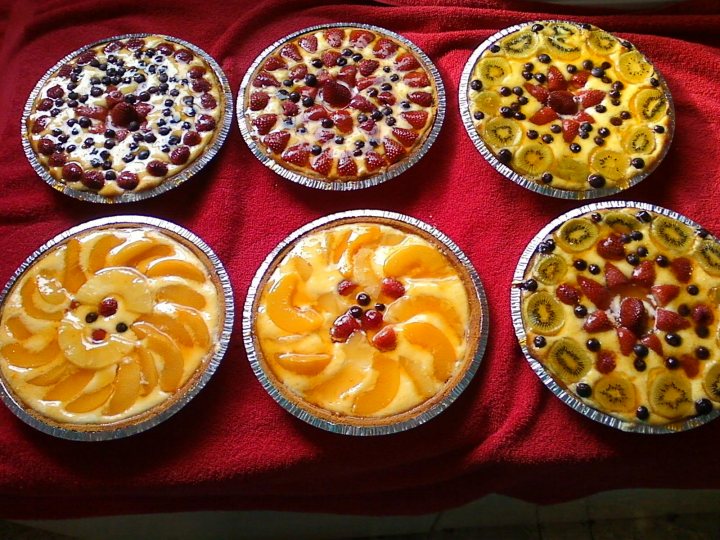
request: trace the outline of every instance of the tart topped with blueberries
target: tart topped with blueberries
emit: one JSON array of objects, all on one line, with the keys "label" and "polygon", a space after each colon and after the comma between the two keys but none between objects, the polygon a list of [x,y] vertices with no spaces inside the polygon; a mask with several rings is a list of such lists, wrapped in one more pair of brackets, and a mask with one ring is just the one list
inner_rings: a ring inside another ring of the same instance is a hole
[{"label": "tart topped with blueberries", "polygon": [[720,244],[704,230],[669,213],[630,206],[596,209],[564,220],[541,240],[526,267],[522,281],[516,284],[519,289],[523,325],[529,354],[541,364],[559,386],[590,407],[626,422],[656,426],[680,426],[692,417],[708,415],[720,407],[720,357],[717,346],[720,317]]},{"label": "tart topped with blueberries", "polygon": [[352,189],[363,186],[355,182],[386,175],[394,176],[416,161],[432,143],[444,115],[444,101],[441,97],[442,83],[434,66],[419,48],[401,36],[380,28],[369,26],[330,25],[301,31],[286,38],[261,54],[246,75],[238,101],[239,122],[246,140],[258,157],[275,171],[295,181],[326,189]]},{"label": "tart topped with blueberries", "polygon": [[134,37],[113,38],[81,50],[59,64],[38,84],[27,105],[24,132],[28,157],[41,175],[46,175],[52,186],[78,198],[100,202],[132,200],[153,194],[180,183],[212,157],[224,137],[227,84],[218,65],[199,49],[169,37],[156,35],[139,35]]},{"label": "tart topped with blueberries", "polygon": [[416,228],[386,220],[359,218],[337,223],[311,231],[293,242],[274,268],[268,270],[255,301],[251,335],[259,355],[261,369],[279,394],[294,407],[326,422],[369,428],[396,425],[416,418],[443,404],[464,379],[466,385],[476,366],[484,314],[469,270],[437,240]]},{"label": "tart topped with blueberries", "polygon": [[662,160],[670,144],[674,127],[672,100],[666,84],[650,61],[629,42],[618,38],[592,25],[560,21],[541,21],[503,31],[489,39],[470,59],[463,79],[467,108],[463,113],[466,126],[474,140],[479,139],[484,154],[505,175],[533,190],[559,197],[571,198],[612,193],[625,189],[645,178]]}]

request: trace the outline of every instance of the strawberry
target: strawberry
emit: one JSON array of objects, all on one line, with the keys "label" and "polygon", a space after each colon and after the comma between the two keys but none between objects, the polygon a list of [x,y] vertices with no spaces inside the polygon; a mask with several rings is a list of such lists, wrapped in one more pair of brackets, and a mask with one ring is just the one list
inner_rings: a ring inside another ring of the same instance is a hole
[{"label": "strawberry", "polygon": [[380,78],[369,77],[368,78],[364,78],[357,81],[357,87],[358,91],[360,91],[371,86],[380,82]]},{"label": "strawberry", "polygon": [[580,111],[573,117],[577,122],[582,124],[586,122],[591,124],[595,122],[595,121],[594,117],[584,111]]},{"label": "strawberry", "polygon": [[107,118],[108,111],[106,108],[98,106],[86,106],[82,105],[77,107],[75,111],[76,116],[85,116],[89,118],[97,119],[103,121]]},{"label": "strawberry", "polygon": [[582,88],[586,84],[591,72],[586,71],[578,71],[571,77],[570,82],[570,86],[577,88]]},{"label": "strawberry", "polygon": [[207,71],[205,67],[199,66],[193,66],[188,72],[188,76],[191,80],[192,79],[202,78]]},{"label": "strawberry", "polygon": [[536,125],[544,125],[550,123],[558,118],[556,111],[551,108],[546,106],[547,107],[543,107],[534,114],[529,118],[529,122],[530,122]]},{"label": "strawberry", "polygon": [[217,106],[217,102],[214,96],[205,92],[200,98],[200,102],[202,107],[209,110],[214,110]]},{"label": "strawberry", "polygon": [[299,45],[308,52],[313,53],[317,51],[318,43],[317,37],[313,35],[307,35],[302,37],[299,41]]},{"label": "strawberry", "polygon": [[577,93],[578,98],[580,106],[584,109],[597,105],[601,103],[605,97],[606,93],[600,90],[588,90]]},{"label": "strawberry", "polygon": [[56,146],[52,140],[47,138],[43,138],[38,141],[38,150],[41,154],[49,156],[55,152]]},{"label": "strawberry", "polygon": [[339,160],[337,169],[340,176],[344,176],[348,177],[357,176],[357,165],[354,159],[350,154],[346,153],[341,156]]},{"label": "strawberry", "polygon": [[287,63],[283,59],[278,56],[273,55],[268,58],[264,64],[263,69],[267,71],[272,71],[278,69],[283,69],[287,67]]},{"label": "strawberry", "polygon": [[103,133],[106,129],[105,124],[103,123],[92,124],[88,129],[88,132],[94,134],[99,134]]},{"label": "strawberry", "polygon": [[616,290],[628,284],[629,280],[624,274],[623,272],[610,262],[605,264],[604,274],[605,278],[606,286],[612,291]]},{"label": "strawberry", "polygon": [[180,49],[174,53],[174,58],[180,62],[187,63],[189,64],[194,58],[193,53],[186,49]]},{"label": "strawberry", "polygon": [[66,64],[62,66],[58,72],[58,76],[65,78],[70,77],[72,74],[73,66],[70,64]]},{"label": "strawberry", "polygon": [[115,106],[115,105],[124,101],[124,95],[120,91],[116,90],[114,86],[110,86],[112,87],[108,87],[108,92],[105,97],[106,107],[109,109]]},{"label": "strawberry", "polygon": [[399,54],[395,61],[395,66],[396,70],[401,72],[414,70],[420,67],[419,63],[413,54],[409,53]]},{"label": "strawberry", "polygon": [[631,297],[626,297],[620,302],[619,321],[621,325],[638,333],[638,335],[642,331],[647,319],[647,314],[643,302],[637,298]]},{"label": "strawberry", "polygon": [[358,94],[350,100],[349,105],[350,107],[358,110],[364,112],[373,112],[375,108],[366,98]]},{"label": "strawberry", "polygon": [[64,92],[63,88],[59,85],[55,85],[53,86],[47,90],[47,95],[49,98],[56,99],[62,98],[64,96]]},{"label": "strawberry", "polygon": [[597,250],[598,254],[605,259],[610,260],[621,260],[625,258],[625,247],[622,239],[620,235],[616,233],[611,233],[609,236],[597,243]]},{"label": "strawberry", "polygon": [[426,73],[421,71],[414,71],[406,74],[403,78],[404,82],[410,87],[417,88],[422,88],[430,85],[429,79]]},{"label": "strawberry", "polygon": [[340,47],[344,39],[345,31],[341,28],[332,28],[324,31],[324,36],[326,40],[331,47]]},{"label": "strawberry", "polygon": [[280,55],[286,58],[291,59],[297,61],[301,61],[302,57],[299,52],[295,44],[290,42],[281,48]]},{"label": "strawberry", "polygon": [[393,55],[397,51],[398,47],[396,43],[386,38],[380,38],[375,44],[373,48],[373,53],[375,57],[385,59]]},{"label": "strawberry", "polygon": [[304,79],[308,72],[308,67],[304,64],[299,64],[291,68],[289,72],[289,76],[291,80],[296,81]]},{"label": "strawberry", "polygon": [[655,324],[657,329],[667,332],[674,332],[678,330],[687,328],[691,326],[690,322],[685,319],[677,313],[675,312],[664,309],[656,309],[656,319]]},{"label": "strawberry", "polygon": [[545,87],[537,85],[532,84],[528,82],[523,85],[524,89],[540,102],[544,104],[546,103],[549,96],[549,92]]},{"label": "strawberry", "polygon": [[403,296],[406,291],[404,286],[401,282],[394,278],[388,277],[382,279],[381,286],[381,293],[393,299],[397,299]]},{"label": "strawberry", "polygon": [[347,65],[342,67],[337,76],[337,79],[347,84],[351,88],[356,85],[357,68],[351,65]]},{"label": "strawberry", "polygon": [[623,355],[629,355],[633,352],[633,348],[637,340],[636,335],[629,329],[621,326],[616,330],[619,342],[620,350]]},{"label": "strawberry", "polygon": [[375,39],[375,35],[373,33],[366,30],[353,30],[350,35],[349,40],[354,46],[361,49],[364,48]]},{"label": "strawberry", "polygon": [[699,371],[699,360],[695,356],[688,354],[684,354],[679,357],[681,367],[685,372],[688,378],[692,379],[698,375]]},{"label": "strawberry", "polygon": [[694,322],[698,325],[703,326],[708,326],[713,323],[714,319],[714,315],[712,309],[708,305],[700,303],[693,307],[691,311],[691,317]]},{"label": "strawberry", "polygon": [[139,121],[144,121],[149,113],[153,110],[153,105],[147,103],[139,102],[133,105],[133,106],[138,117]]},{"label": "strawberry", "polygon": [[377,130],[375,129],[376,125],[375,122],[371,119],[369,119],[359,125],[360,128],[368,133],[373,133]]},{"label": "strawberry", "polygon": [[332,168],[333,164],[332,152],[329,150],[325,150],[311,163],[311,168],[320,174],[327,176],[330,172]]},{"label": "strawberry", "polygon": [[372,343],[379,351],[387,351],[394,350],[397,345],[397,336],[392,326],[386,326],[372,338]]},{"label": "strawberry", "polygon": [[644,260],[636,267],[635,267],[632,273],[632,281],[636,284],[649,288],[653,286],[656,278],[656,274],[653,261],[649,260]]},{"label": "strawberry", "polygon": [[95,52],[91,50],[87,50],[78,56],[77,61],[77,65],[82,65],[90,63],[96,56]]},{"label": "strawberry", "polygon": [[383,317],[382,313],[374,309],[369,309],[363,313],[361,320],[361,325],[364,330],[373,330],[381,326],[383,321]]},{"label": "strawberry", "polygon": [[38,134],[45,130],[51,119],[49,116],[39,116],[35,121],[31,130],[33,134]]},{"label": "strawberry", "polygon": [[63,152],[54,152],[49,158],[48,162],[50,166],[57,167],[63,166],[67,161],[67,155]]},{"label": "strawberry", "polygon": [[616,367],[615,354],[610,351],[603,351],[605,350],[599,352],[596,360],[595,365],[596,370],[603,374],[608,374],[612,372]]},{"label": "strawberry", "polygon": [[332,113],[331,117],[335,125],[341,133],[350,133],[353,128],[353,120],[351,114],[346,110],[339,110]]},{"label": "strawberry", "polygon": [[316,135],[317,139],[320,144],[322,144],[334,138],[335,134],[332,130],[320,130]]},{"label": "strawberry", "polygon": [[583,294],[590,299],[597,308],[603,310],[608,308],[612,299],[612,293],[605,287],[596,281],[592,279],[582,276],[578,276],[577,281]]},{"label": "strawberry", "polygon": [[322,86],[322,99],[333,107],[340,108],[347,106],[351,99],[351,91],[345,86],[333,80],[329,80]]},{"label": "strawberry", "polygon": [[577,135],[579,131],[580,124],[576,121],[571,119],[562,119],[562,126],[563,140],[568,143],[572,142]]},{"label": "strawberry", "polygon": [[358,284],[352,281],[348,280],[343,280],[338,283],[337,290],[338,294],[342,296],[347,296],[353,292],[358,286]]},{"label": "strawberry", "polygon": [[370,151],[365,154],[365,162],[367,170],[371,172],[376,170],[383,166],[385,162],[384,158],[375,152]]},{"label": "strawberry", "polygon": [[166,42],[166,43],[159,44],[157,48],[158,52],[159,52],[165,56],[169,56],[173,54],[175,50],[175,47],[171,44]]},{"label": "strawberry", "polygon": [[141,48],[145,45],[145,43],[144,39],[140,38],[132,38],[127,41],[126,46],[128,49],[133,50]]},{"label": "strawberry", "polygon": [[277,115],[273,114],[264,114],[260,115],[251,122],[256,127],[259,134],[264,135],[268,134],[277,121]]},{"label": "strawberry", "polygon": [[589,333],[597,333],[607,331],[613,328],[613,324],[605,311],[599,310],[589,314],[582,328]]},{"label": "strawberry", "polygon": [[195,125],[196,131],[201,132],[211,131],[215,129],[216,125],[215,119],[208,115],[202,114],[197,120]]},{"label": "strawberry", "polygon": [[261,71],[256,77],[252,83],[253,87],[262,88],[270,86],[279,87],[281,86],[280,82],[271,74],[265,71]]},{"label": "strawberry", "polygon": [[176,165],[181,165],[187,162],[190,156],[190,150],[188,146],[179,146],[172,150],[170,154],[170,162]]},{"label": "strawberry", "polygon": [[395,163],[401,159],[405,153],[404,148],[397,142],[387,137],[383,139],[383,144],[385,152],[385,157],[389,163]]},{"label": "strawberry", "polygon": [[411,147],[415,142],[419,134],[414,131],[402,128],[393,128],[392,132],[395,138],[399,141],[406,147]]},{"label": "strawberry", "polygon": [[680,291],[679,287],[675,285],[664,284],[664,285],[651,286],[651,292],[656,301],[657,306],[664,306],[671,302],[675,298],[677,297]]},{"label": "strawberry", "polygon": [[125,190],[133,190],[138,186],[139,182],[139,177],[135,173],[128,171],[123,171],[118,177],[116,181],[119,187]]},{"label": "strawberry", "polygon": [[427,111],[410,111],[408,112],[402,112],[400,116],[405,120],[413,127],[417,129],[422,129],[425,125],[427,121],[428,115]]},{"label": "strawberry", "polygon": [[661,341],[657,335],[651,333],[643,336],[640,341],[644,345],[657,354],[661,356],[663,355],[663,350]]},{"label": "strawberry", "polygon": [[318,87],[300,86],[297,90],[299,94],[303,97],[309,97],[313,99],[315,99],[317,95],[318,91]]},{"label": "strawberry", "polygon": [[342,56],[339,52],[332,50],[322,53],[321,57],[323,64],[327,67],[332,67],[337,65],[337,60]]},{"label": "strawberry", "polygon": [[305,110],[305,115],[308,120],[320,120],[328,118],[328,112],[323,106],[319,105],[312,105]]},{"label": "strawberry", "polygon": [[283,152],[282,157],[285,161],[302,167],[307,166],[310,153],[310,145],[306,143],[300,143],[302,144],[294,145]]},{"label": "strawberry", "polygon": [[551,66],[548,71],[547,78],[547,87],[550,92],[565,90],[567,89],[567,82],[563,75],[557,67]]},{"label": "strawberry", "polygon": [[346,313],[336,319],[330,329],[330,334],[333,341],[338,342],[345,342],[352,334],[356,330],[360,329],[360,324],[357,319]]},{"label": "strawberry", "polygon": [[263,138],[263,142],[273,153],[280,154],[284,150],[288,143],[290,138],[290,132],[283,130],[271,133],[267,135]]},{"label": "strawberry", "polygon": [[365,59],[360,61],[357,65],[358,70],[360,74],[366,77],[372,74],[380,65],[378,61],[374,60]]},{"label": "strawberry", "polygon": [[432,94],[428,92],[420,91],[415,91],[408,94],[407,96],[410,101],[424,107],[429,107],[433,105],[434,100]]},{"label": "strawberry", "polygon": [[670,269],[676,279],[682,283],[688,283],[691,278],[693,270],[692,261],[684,257],[680,257],[673,260],[670,264]]},{"label": "strawberry", "polygon": [[547,103],[547,105],[554,109],[557,113],[570,115],[575,114],[578,110],[578,105],[574,98],[573,94],[567,91],[560,90],[561,91],[550,92]]},{"label": "strawberry", "polygon": [[159,160],[151,160],[146,166],[147,172],[153,176],[161,177],[166,175],[168,171],[167,163]]},{"label": "strawberry", "polygon": [[202,137],[198,132],[194,131],[187,131],[184,136],[182,140],[184,144],[190,146],[194,146],[198,145],[202,141]]},{"label": "strawberry", "polygon": [[393,93],[386,91],[378,93],[377,100],[384,105],[392,106],[396,103],[396,99]]},{"label": "strawberry", "polygon": [[563,303],[569,305],[575,305],[579,302],[581,294],[579,290],[571,285],[567,283],[563,283],[558,286],[556,290],[556,295],[559,300]]},{"label": "strawberry", "polygon": [[111,109],[110,114],[113,123],[117,126],[127,127],[132,122],[138,119],[137,113],[132,105],[126,102],[118,103],[118,104]]},{"label": "strawberry", "polygon": [[299,112],[299,108],[297,104],[289,100],[287,100],[282,103],[283,112],[286,116],[291,117],[296,116]]}]

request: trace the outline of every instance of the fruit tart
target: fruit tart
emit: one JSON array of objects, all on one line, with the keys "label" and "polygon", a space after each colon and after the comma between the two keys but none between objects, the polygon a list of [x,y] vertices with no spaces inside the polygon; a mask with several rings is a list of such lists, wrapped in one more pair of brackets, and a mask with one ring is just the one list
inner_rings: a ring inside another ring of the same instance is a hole
[{"label": "fruit tart", "polygon": [[294,233],[269,256],[257,274],[245,307],[244,337],[256,375],[273,397],[294,415],[326,430],[361,435],[393,433],[421,424],[444,409],[468,384],[482,357],[487,333],[487,310],[481,284],[469,261],[449,239],[434,229],[414,219],[392,213],[367,211],[338,214],[316,221]]},{"label": "fruit tart", "polygon": [[61,437],[80,440],[96,440],[122,437],[147,429],[174,413],[204,385],[224,353],[232,321],[232,298],[224,271],[208,247],[188,231],[169,223],[131,216],[98,220],[63,233],[29,258],[6,288],[0,309],[0,378],[6,403],[21,419],[43,431]]},{"label": "fruit tart", "polygon": [[720,355],[717,348],[720,317],[720,244],[708,232],[684,217],[664,209],[640,203],[613,202],[583,207],[558,218],[541,232],[526,250],[516,273],[513,300],[517,334],[530,362],[546,383],[580,411],[603,422],[628,430],[655,432],[687,429],[717,416],[720,405]]},{"label": "fruit tart", "polygon": [[402,172],[422,157],[434,140],[442,123],[445,105],[442,81],[434,65],[418,47],[402,36],[381,28],[367,25],[334,24],[306,29],[295,33],[272,45],[259,56],[244,78],[237,104],[238,121],[245,140],[258,158],[277,173],[293,181],[316,188],[342,190],[362,188],[377,184]]},{"label": "fruit tart", "polygon": [[478,48],[467,63],[460,85],[461,113],[468,132],[483,156],[505,176],[534,191],[562,198],[585,198],[603,196],[625,189],[639,182],[655,169],[668,150],[674,129],[674,113],[671,96],[665,81],[648,59],[629,42],[618,38],[592,25],[560,21],[541,21],[508,28],[491,37]]},{"label": "fruit tart", "polygon": [[38,83],[27,102],[22,129],[26,154],[40,176],[56,189],[74,197],[95,202],[126,202],[153,196],[180,184],[204,166],[214,155],[226,136],[232,116],[229,84],[217,63],[204,52],[191,44],[168,36],[138,34],[110,38],[76,51],[55,65]]}]

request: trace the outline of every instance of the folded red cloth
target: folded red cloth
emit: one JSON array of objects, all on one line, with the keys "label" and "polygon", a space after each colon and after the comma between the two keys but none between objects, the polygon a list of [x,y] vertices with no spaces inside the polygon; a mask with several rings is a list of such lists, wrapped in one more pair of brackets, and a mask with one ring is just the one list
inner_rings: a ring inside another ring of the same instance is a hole
[{"label": "folded red cloth", "polygon": [[[720,488],[720,470],[716,457],[719,422],[674,436],[640,436],[609,429],[571,410],[545,388],[523,358],[513,332],[509,308],[510,279],[524,246],[547,221],[580,204],[530,193],[496,173],[472,146],[459,117],[457,91],[462,67],[475,46],[500,28],[533,19],[562,18],[591,22],[632,41],[648,55],[668,80],[676,106],[677,130],[668,157],[650,178],[616,198],[655,203],[681,212],[720,234],[720,125],[720,85],[720,9],[714,0],[696,0],[655,11],[621,12],[609,9],[559,7],[542,3],[482,0],[374,2],[370,5],[303,0],[241,1],[215,0],[43,2],[14,1],[1,7],[0,166],[0,281],[4,283],[35,248],[64,229],[93,218],[126,213],[153,215],[176,222],[198,233],[217,252],[231,274],[237,306],[242,306],[253,274],[268,252],[291,231],[317,217],[346,209],[377,208],[405,213],[426,221],[449,235],[469,255],[485,285],[490,306],[491,331],[485,358],[472,384],[448,410],[424,426],[394,436],[363,438],[336,435],[313,428],[285,412],[263,390],[248,365],[238,322],[229,352],[207,387],[184,410],[156,428],[125,440],[101,443],[73,443],[38,433],[0,406],[0,516],[7,518],[46,518],[188,510],[269,509],[388,514],[437,511],[495,492],[543,503],[557,502],[615,487]],[[57,59],[89,42],[113,35],[135,32],[160,32],[191,41],[215,57],[224,69],[235,92],[252,60],[271,42],[305,26],[338,21],[373,23],[413,39],[436,63],[445,82],[448,98],[447,118],[438,139],[426,157],[401,176],[373,189],[344,193],[319,192],[282,180],[253,157],[234,124],[226,143],[212,163],[184,186],[149,201],[121,206],[93,205],[64,197],[39,180],[22,152],[19,125],[23,106],[36,81]]]}]

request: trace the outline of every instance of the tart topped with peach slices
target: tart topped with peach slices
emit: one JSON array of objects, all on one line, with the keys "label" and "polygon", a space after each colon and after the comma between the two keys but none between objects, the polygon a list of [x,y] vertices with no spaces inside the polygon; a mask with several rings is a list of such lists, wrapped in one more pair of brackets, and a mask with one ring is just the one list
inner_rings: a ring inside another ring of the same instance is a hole
[{"label": "tart topped with peach slices", "polygon": [[483,153],[505,175],[536,191],[567,198],[603,195],[630,187],[647,176],[663,158],[670,144],[674,127],[672,100],[667,85],[650,61],[629,42],[618,38],[592,25],[560,21],[540,21],[503,31],[489,39],[470,59],[463,80],[468,82],[460,91],[465,93],[468,110],[462,112],[466,126],[474,139],[479,137]]},{"label": "tart topped with peach slices", "polygon": [[525,270],[523,281],[519,283],[522,318],[529,353],[542,364],[558,385],[592,408],[629,423],[662,426],[679,426],[691,418],[709,415],[720,408],[720,355],[717,348],[720,317],[720,244],[702,228],[668,211],[630,206],[595,209],[563,220],[540,241]]},{"label": "tart topped with peach slices", "polygon": [[258,292],[252,330],[264,375],[290,404],[326,422],[355,426],[388,426],[414,418],[443,402],[467,373],[479,348],[483,313],[467,269],[432,236],[403,224],[398,227],[389,220],[374,221],[364,218],[321,227],[297,239],[267,274]]},{"label": "tart topped with peach slices", "polygon": [[97,202],[134,200],[165,184],[166,189],[179,183],[189,176],[178,176],[194,167],[198,170],[214,153],[224,137],[226,97],[230,90],[218,65],[199,49],[174,38],[157,35],[138,35],[113,38],[81,50],[58,65],[38,84],[26,107],[26,117],[23,135],[27,142],[26,152],[40,174],[47,175],[53,186],[73,196]]},{"label": "tart topped with peach slices", "polygon": [[397,174],[419,158],[435,138],[434,127],[442,121],[445,101],[440,99],[442,84],[436,69],[419,48],[401,36],[377,27],[363,26],[330,25],[301,31],[286,38],[261,54],[246,75],[238,101],[238,117],[244,137],[258,157],[281,175],[284,170],[296,175],[283,175],[291,179],[307,178],[326,185],[328,189],[342,189],[337,185],[351,183],[389,173],[392,169]]},{"label": "tart topped with peach slices", "polygon": [[218,335],[224,323],[224,301],[212,272],[194,250],[159,229],[144,225],[90,229],[73,236],[42,254],[21,274],[4,299],[0,313],[0,370],[4,387],[28,414],[49,426],[81,432],[109,431],[131,426],[163,411],[180,398],[204,371],[218,348]]}]

